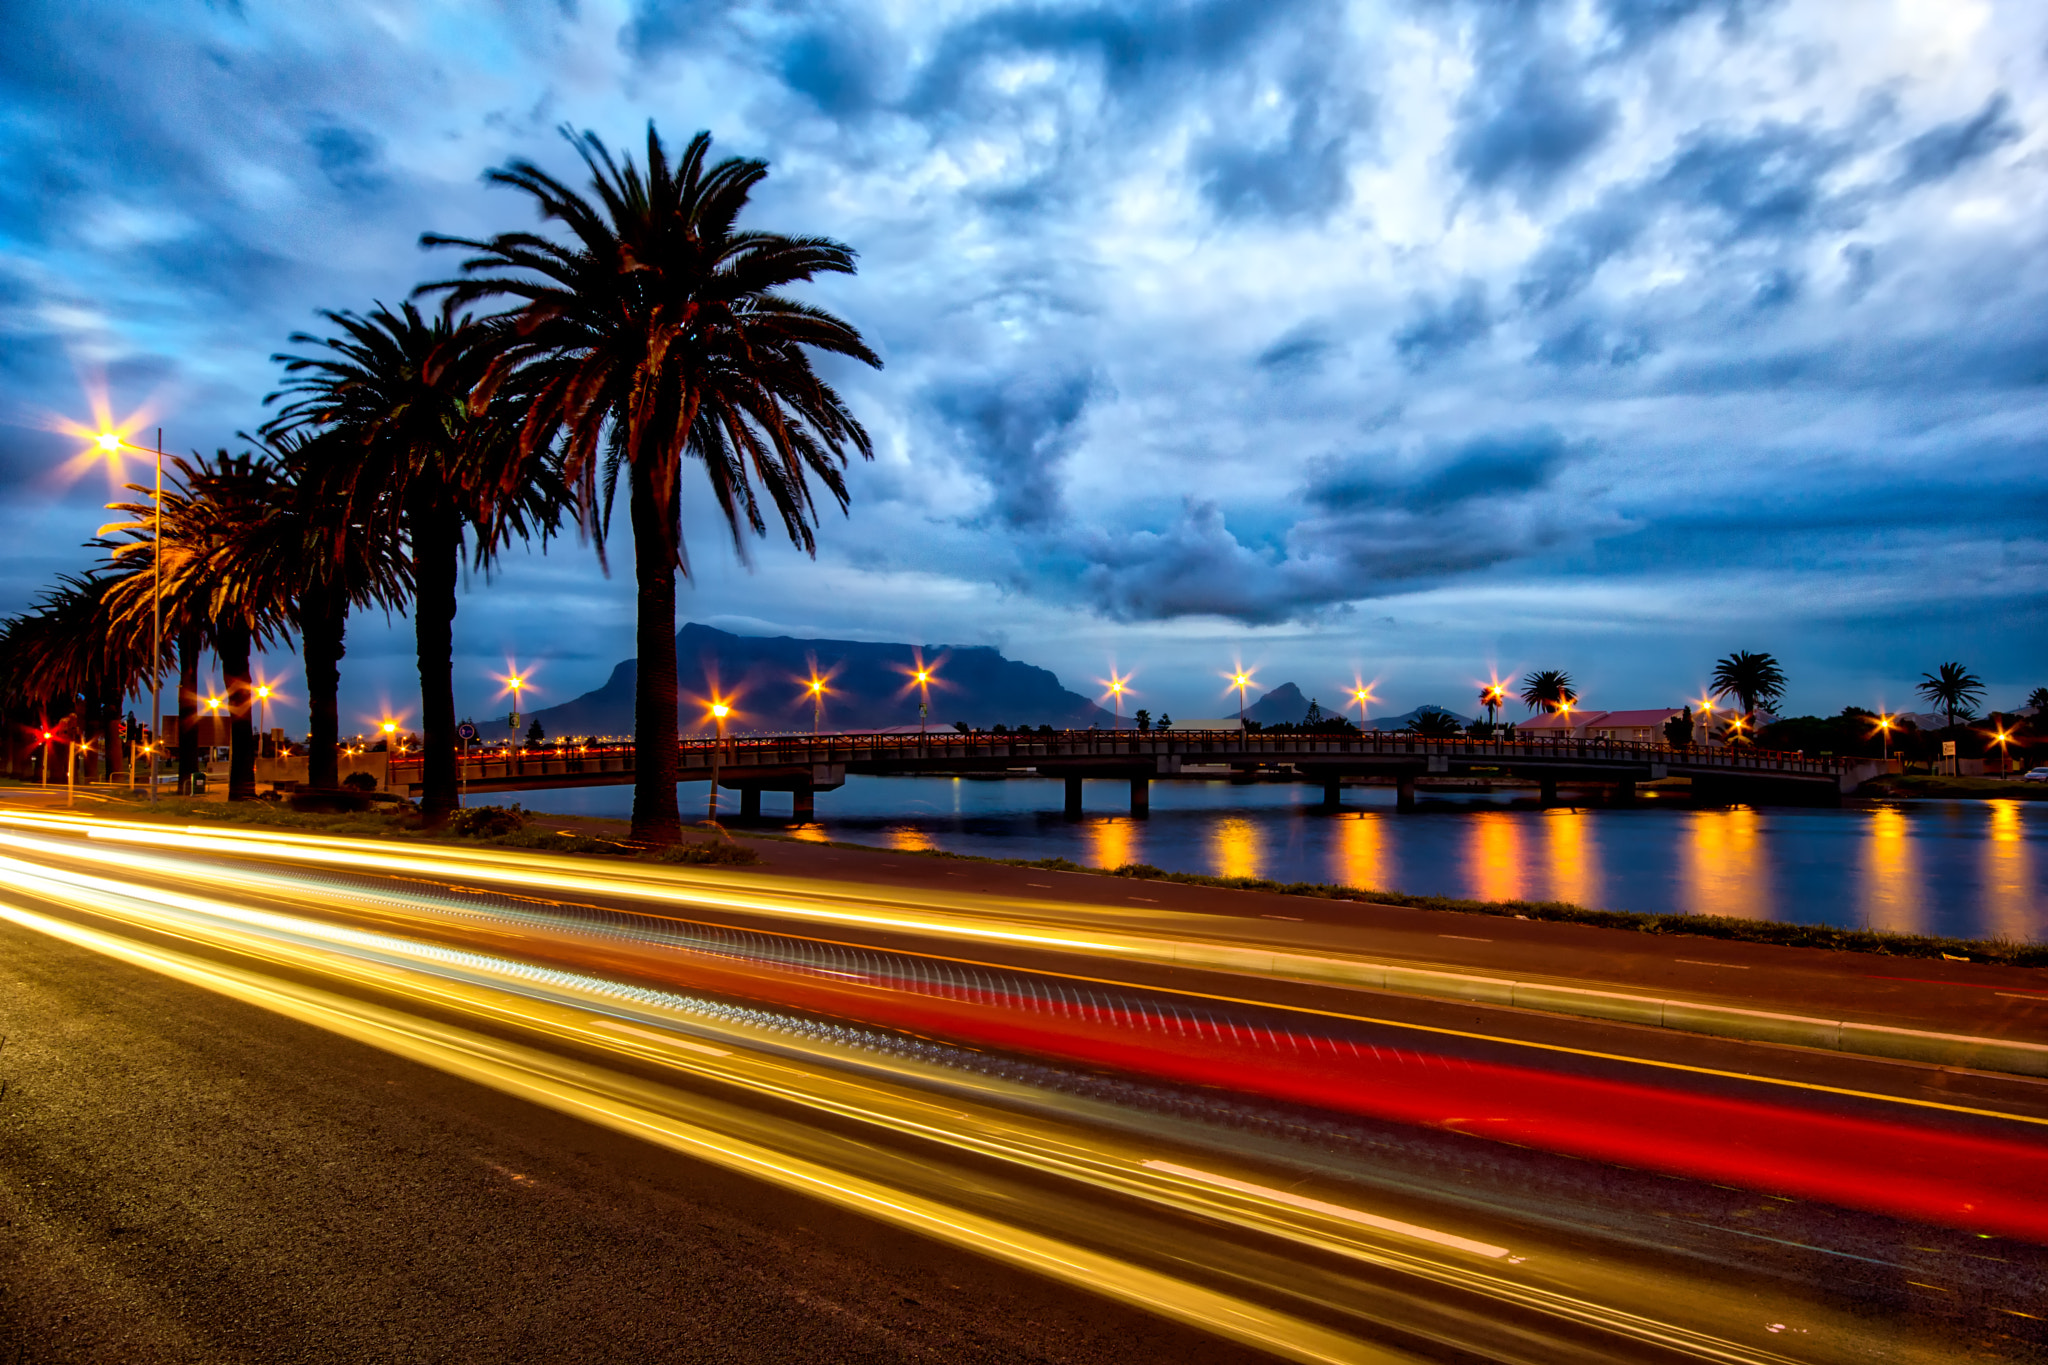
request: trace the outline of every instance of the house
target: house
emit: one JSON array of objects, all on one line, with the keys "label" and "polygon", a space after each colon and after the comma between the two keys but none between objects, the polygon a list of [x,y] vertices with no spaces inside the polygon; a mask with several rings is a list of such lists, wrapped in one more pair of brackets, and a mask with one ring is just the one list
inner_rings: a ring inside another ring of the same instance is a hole
[{"label": "house", "polygon": [[1525,740],[1538,741],[1547,739],[1574,740],[1585,738],[1587,728],[1602,722],[1610,713],[1590,710],[1573,710],[1549,713],[1515,724],[1517,737]]},{"label": "house", "polygon": [[1668,721],[1683,714],[1682,708],[1656,709],[1607,712],[1584,725],[1584,738],[1643,743],[1662,744],[1666,742],[1664,727]]}]

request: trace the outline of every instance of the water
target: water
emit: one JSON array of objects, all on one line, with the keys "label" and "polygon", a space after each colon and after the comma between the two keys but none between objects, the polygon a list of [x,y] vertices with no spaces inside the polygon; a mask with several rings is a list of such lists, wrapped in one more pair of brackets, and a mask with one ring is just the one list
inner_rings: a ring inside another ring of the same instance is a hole
[{"label": "water", "polygon": [[[1480,899],[1554,899],[1619,910],[1700,913],[1969,937],[2048,938],[2048,804],[2017,801],[1918,801],[1837,808],[1732,807],[1707,810],[1649,796],[1637,808],[1539,808],[1529,792],[1423,793],[1416,812],[1396,812],[1391,788],[1345,788],[1343,814],[1321,812],[1319,786],[1155,781],[1149,819],[1128,818],[1128,783],[1105,780],[1085,784],[1086,820],[1071,824],[1061,816],[1063,786],[1058,780],[850,777],[842,790],[818,794],[816,836],[901,849],[1031,858],[1057,856],[1101,868],[1139,861],[1171,870],[1316,882]],[[508,794],[529,808],[568,814],[627,815],[629,787]],[[679,791],[686,812],[704,810],[706,787],[687,783]],[[763,807],[772,816],[788,811],[788,797],[769,792]],[[725,793],[724,809],[735,810],[738,795]]]}]

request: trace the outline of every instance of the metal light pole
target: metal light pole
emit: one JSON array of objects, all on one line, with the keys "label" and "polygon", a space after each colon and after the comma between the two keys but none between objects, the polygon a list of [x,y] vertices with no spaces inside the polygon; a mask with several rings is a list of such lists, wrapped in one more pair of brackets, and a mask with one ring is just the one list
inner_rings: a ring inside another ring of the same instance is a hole
[{"label": "metal light pole", "polygon": [[824,684],[823,680],[814,677],[807,687],[813,701],[813,733],[814,739],[820,734],[822,699]]},{"label": "metal light pole", "polygon": [[[152,616],[153,622],[151,667],[152,679],[149,730],[152,737],[150,772],[150,800],[153,805],[157,801],[159,732],[161,723],[161,673],[162,617],[161,601],[163,544],[162,536],[163,434],[158,426],[154,458],[155,472],[152,541]],[[118,451],[126,444],[118,433],[100,433],[98,445],[110,453]]]},{"label": "metal light pole", "polygon": [[711,757],[711,775],[707,819],[715,823],[717,819],[718,801],[719,764],[725,739],[725,722],[731,708],[726,702],[714,701],[711,711],[716,723],[717,741]]},{"label": "metal light pole", "polygon": [[920,691],[920,736],[925,736],[928,713],[928,685],[931,675],[929,670],[921,668],[916,671],[915,678]]},{"label": "metal light pole", "polygon": [[1234,675],[1233,683],[1240,696],[1240,726],[1241,732],[1245,727],[1245,690],[1250,680],[1248,675],[1241,671]]}]

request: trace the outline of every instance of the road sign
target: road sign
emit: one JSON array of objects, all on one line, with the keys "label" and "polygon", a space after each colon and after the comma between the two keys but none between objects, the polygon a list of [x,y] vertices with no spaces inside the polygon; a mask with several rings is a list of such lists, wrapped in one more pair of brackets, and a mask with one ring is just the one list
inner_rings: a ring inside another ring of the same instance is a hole
[{"label": "road sign", "polygon": [[1946,758],[1952,758],[1956,756],[1957,750],[1957,742],[1952,740],[1950,741],[1944,741],[1942,745],[1942,756]]},{"label": "road sign", "polygon": [[459,738],[466,742],[473,742],[478,739],[479,733],[474,724],[464,720],[458,727],[457,731]]}]

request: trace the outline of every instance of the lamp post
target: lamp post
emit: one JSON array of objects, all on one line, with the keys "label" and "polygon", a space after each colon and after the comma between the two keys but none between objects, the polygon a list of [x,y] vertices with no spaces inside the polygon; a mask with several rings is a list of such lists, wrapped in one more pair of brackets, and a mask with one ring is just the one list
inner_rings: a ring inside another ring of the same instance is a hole
[{"label": "lamp post", "polygon": [[1895,716],[1888,714],[1881,714],[1876,721],[1877,728],[1882,736],[1883,757],[1888,769],[1889,761],[1889,748],[1890,736],[1895,724]]},{"label": "lamp post", "polygon": [[916,670],[914,677],[920,692],[920,737],[925,736],[928,713],[929,682],[932,675],[929,669],[921,667]]},{"label": "lamp post", "polygon": [[1251,680],[1248,674],[1240,670],[1232,676],[1232,684],[1239,693],[1240,703],[1240,726],[1241,732],[1245,727],[1245,690]]},{"label": "lamp post", "polygon": [[1704,737],[1702,743],[1704,747],[1711,748],[1713,736],[1712,725],[1712,716],[1717,704],[1718,699],[1710,694],[1704,694],[1698,701],[1701,730]]},{"label": "lamp post", "polygon": [[[276,759],[275,746],[269,738],[271,729],[270,722],[269,703],[274,690],[267,682],[256,686],[255,693],[261,707],[264,738],[263,744],[272,744],[270,757]],[[259,754],[262,750],[262,744],[259,744]]]},{"label": "lamp post", "polygon": [[719,765],[725,738],[725,723],[731,709],[728,703],[714,699],[710,709],[716,724],[717,741],[711,757],[711,776],[707,818],[715,823],[717,819],[718,806]]},{"label": "lamp post", "polygon": [[1367,686],[1356,686],[1352,691],[1351,695],[1360,712],[1360,729],[1364,730],[1366,726],[1368,706],[1373,697],[1371,688]]},{"label": "lamp post", "polygon": [[1112,677],[1107,687],[1113,698],[1113,729],[1121,730],[1121,700],[1126,688],[1127,679],[1119,678],[1112,671]]},{"label": "lamp post", "polygon": [[1497,711],[1505,696],[1505,686],[1497,681],[1489,684],[1481,689],[1480,698],[1488,714],[1489,728],[1497,724]]},{"label": "lamp post", "polygon": [[[158,426],[154,458],[155,472],[152,541],[152,612],[151,703],[150,726],[152,735],[161,727],[161,680],[162,624],[161,594],[162,580],[162,519],[163,447],[162,428]],[[110,454],[116,454],[127,445],[118,432],[101,432],[96,439],[99,449]],[[158,771],[157,744],[151,743],[150,800],[153,805],[157,800]]]},{"label": "lamp post", "polygon": [[2001,776],[2010,777],[2010,766],[2009,743],[2012,737],[2012,732],[2002,729],[1994,729],[1993,740],[2001,749]]},{"label": "lamp post", "polygon": [[808,684],[807,690],[813,702],[813,734],[814,739],[820,734],[822,699],[825,689],[824,680],[813,676]]}]

